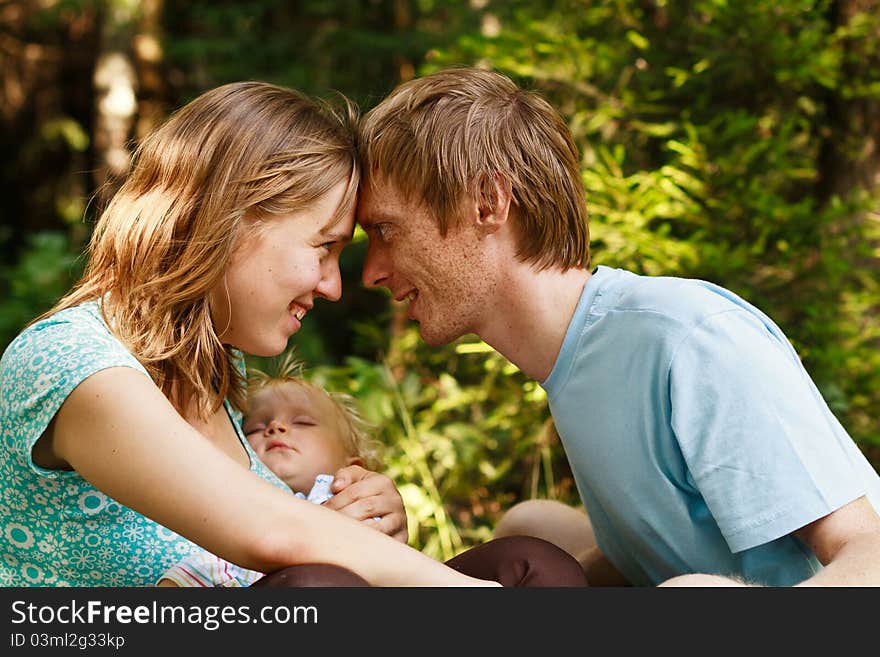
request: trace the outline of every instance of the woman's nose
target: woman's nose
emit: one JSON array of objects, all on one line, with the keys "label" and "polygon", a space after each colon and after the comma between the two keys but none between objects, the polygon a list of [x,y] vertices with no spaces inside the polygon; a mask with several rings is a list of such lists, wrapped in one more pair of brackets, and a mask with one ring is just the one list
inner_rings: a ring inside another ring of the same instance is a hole
[{"label": "woman's nose", "polygon": [[342,290],[342,286],[341,273],[339,268],[338,261],[334,261],[328,264],[322,272],[320,281],[316,289],[317,295],[331,301],[337,301],[341,298]]}]

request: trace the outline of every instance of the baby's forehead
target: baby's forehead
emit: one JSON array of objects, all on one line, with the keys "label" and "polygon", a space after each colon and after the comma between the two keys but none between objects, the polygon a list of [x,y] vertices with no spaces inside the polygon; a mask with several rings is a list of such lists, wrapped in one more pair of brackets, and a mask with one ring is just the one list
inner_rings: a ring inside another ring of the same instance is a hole
[{"label": "baby's forehead", "polygon": [[287,380],[289,381],[275,382],[262,386],[250,394],[249,405],[252,413],[256,408],[269,407],[274,408],[288,406],[308,407],[325,406],[330,400],[326,392],[304,381]]}]

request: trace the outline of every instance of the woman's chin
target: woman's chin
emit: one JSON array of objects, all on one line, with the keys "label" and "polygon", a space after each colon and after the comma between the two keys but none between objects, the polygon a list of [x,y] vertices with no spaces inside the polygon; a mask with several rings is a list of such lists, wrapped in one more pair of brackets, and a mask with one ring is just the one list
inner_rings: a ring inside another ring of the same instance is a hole
[{"label": "woman's chin", "polygon": [[234,347],[249,355],[261,357],[274,357],[279,355],[284,352],[287,348],[289,337],[287,337],[282,340],[267,342],[255,342],[247,344],[235,344]]}]

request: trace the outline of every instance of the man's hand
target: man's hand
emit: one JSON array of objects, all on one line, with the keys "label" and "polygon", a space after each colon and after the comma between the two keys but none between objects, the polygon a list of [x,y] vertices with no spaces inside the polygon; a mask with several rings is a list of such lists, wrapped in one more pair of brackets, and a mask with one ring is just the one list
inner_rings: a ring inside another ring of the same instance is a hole
[{"label": "man's hand", "polygon": [[359,466],[353,465],[341,469],[335,473],[334,480],[331,487],[334,496],[323,505],[328,508],[339,511],[357,520],[363,521],[382,532],[403,543],[408,543],[407,519],[402,498],[390,478],[384,475],[367,470]]}]

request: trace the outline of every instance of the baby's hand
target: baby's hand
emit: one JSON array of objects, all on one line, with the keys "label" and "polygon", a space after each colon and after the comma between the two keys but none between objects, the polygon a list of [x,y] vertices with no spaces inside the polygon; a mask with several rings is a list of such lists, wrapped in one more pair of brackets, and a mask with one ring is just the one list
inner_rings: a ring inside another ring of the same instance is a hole
[{"label": "baby's hand", "polygon": [[400,495],[391,479],[385,475],[369,471],[359,466],[353,465],[341,469],[336,472],[331,489],[335,495],[323,505],[341,512],[357,520],[364,521],[380,531],[404,543],[408,541],[408,534],[405,509]]}]

